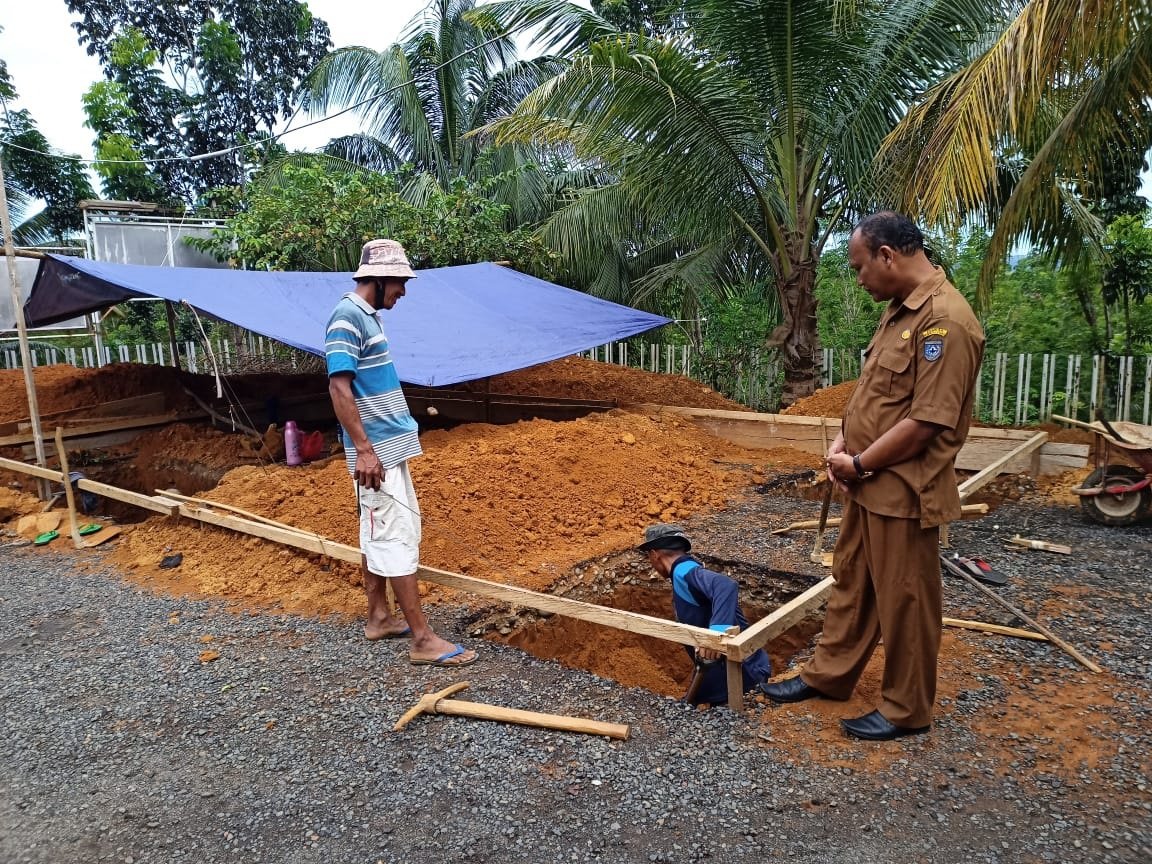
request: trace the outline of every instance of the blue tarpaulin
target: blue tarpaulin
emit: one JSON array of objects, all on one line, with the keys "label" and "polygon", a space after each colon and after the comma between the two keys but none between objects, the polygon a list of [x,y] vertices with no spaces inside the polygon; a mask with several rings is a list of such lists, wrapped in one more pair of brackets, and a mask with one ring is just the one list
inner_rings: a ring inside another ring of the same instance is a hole
[{"label": "blue tarpaulin", "polygon": [[[667,324],[668,319],[609,302],[494,264],[483,263],[418,271],[394,309],[380,314],[400,378],[408,383],[426,386],[447,385],[520,369],[566,356]],[[30,326],[39,326],[97,311],[131,298],[146,297],[185,302],[199,310],[304,351],[322,355],[326,323],[334,304],[355,286],[349,273],[266,272],[115,264],[55,255],[43,259],[24,312]]]}]

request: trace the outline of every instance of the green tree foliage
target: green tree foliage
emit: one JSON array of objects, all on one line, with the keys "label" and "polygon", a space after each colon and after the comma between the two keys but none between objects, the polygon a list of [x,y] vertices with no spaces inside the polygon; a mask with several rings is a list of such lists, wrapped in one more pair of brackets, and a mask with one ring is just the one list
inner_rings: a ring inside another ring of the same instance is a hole
[{"label": "green tree foliage", "polygon": [[609,182],[576,196],[547,222],[545,235],[587,286],[602,294],[632,301],[652,290],[652,282],[677,282],[683,293],[763,280],[774,285],[783,321],[761,339],[782,352],[786,403],[813,391],[821,358],[814,288],[819,257],[830,237],[878,202],[871,167],[876,152],[909,103],[950,70],[959,69],[1002,6],[990,0],[899,0],[867,7],[830,0],[732,3],[721,0],[684,0],[680,11],[691,38],[654,39],[642,34],[619,33],[592,12],[562,0],[511,0],[478,9],[508,26],[539,26],[562,47],[579,31],[592,37],[564,71],[532,92],[509,118],[493,125],[497,143],[547,141],[568,145],[581,162],[601,168]]},{"label": "green tree foliage", "polygon": [[97,135],[96,151],[104,159],[170,159],[147,167],[107,164],[99,167],[106,193],[112,197],[155,198],[192,203],[208,188],[241,184],[248,166],[243,153],[234,152],[192,162],[179,158],[218,151],[268,134],[292,112],[295,91],[302,78],[326,52],[330,43],[327,23],[311,15],[306,3],[289,0],[206,0],[194,3],[158,3],[147,0],[67,0],[81,44],[102,63],[107,80],[94,85],[84,97],[89,125]]},{"label": "green tree foliage", "polygon": [[364,123],[364,133],[330,142],[328,154],[378,171],[392,171],[405,165],[433,179],[445,191],[461,176],[475,182],[500,177],[490,188],[497,201],[507,206],[509,225],[535,224],[554,209],[557,191],[569,181],[562,171],[553,171],[532,142],[493,147],[488,139],[470,134],[511,111],[534,87],[561,68],[554,59],[517,60],[515,43],[489,22],[471,17],[475,0],[435,0],[409,24],[399,42],[381,51],[356,45],[337,49],[320,61],[307,79],[307,104],[318,115],[354,104]]},{"label": "green tree foliage", "polygon": [[1099,257],[1104,229],[1116,214],[1094,206],[1118,192],[1117,173],[1128,183],[1152,136],[1152,113],[1148,106],[1152,83],[1152,5],[1119,0],[1028,0],[1006,6],[1014,17],[958,71],[943,76],[923,98],[918,99],[885,144],[881,160],[901,206],[920,212],[928,222],[955,229],[978,221],[993,230],[980,280],[981,297],[990,289],[1008,253],[1022,238],[1034,247],[1056,254],[1063,263],[1075,263],[1086,253]]},{"label": "green tree foliage", "polygon": [[[64,244],[68,237],[82,228],[82,218],[77,205],[80,200],[95,197],[81,162],[54,157],[63,156],[51,146],[27,110],[11,110],[6,103],[19,97],[5,63],[0,59],[0,98],[4,103],[4,109],[0,116],[0,154],[5,170],[5,191],[9,200],[10,217],[15,224],[13,231],[16,242],[25,245]],[[45,207],[33,216],[36,200],[44,200]]]},{"label": "green tree foliage", "polygon": [[668,35],[676,29],[681,4],[675,0],[658,0],[654,3],[647,0],[591,0],[592,10],[622,32],[641,33],[649,36]]},{"label": "green tree foliage", "polygon": [[82,230],[82,219],[78,204],[81,200],[95,197],[82,163],[68,159],[54,158],[60,155],[41,133],[27,110],[7,112],[0,116],[0,152],[5,164],[6,180],[30,198],[43,200],[46,206],[39,214],[23,222],[13,230],[19,242],[27,244],[48,243],[64,244],[69,236]]},{"label": "green tree foliage", "polygon": [[1122,351],[1132,353],[1142,341],[1145,350],[1152,346],[1152,341],[1146,333],[1142,340],[1136,329],[1133,314],[1135,307],[1150,305],[1146,302],[1152,295],[1152,233],[1145,215],[1126,215],[1118,217],[1108,227],[1104,242],[1106,261],[1103,273],[1103,296],[1106,303],[1120,305],[1124,321],[1124,341]]},{"label": "green tree foliage", "polygon": [[390,237],[404,244],[414,267],[424,268],[490,261],[508,261],[519,270],[549,276],[552,257],[527,229],[505,230],[506,206],[492,200],[489,186],[456,179],[446,191],[433,183],[421,204],[413,204],[401,194],[401,182],[394,176],[365,171],[335,170],[326,164],[302,165],[283,165],[279,184],[271,189],[255,183],[244,194],[245,207],[208,241],[189,241],[203,250],[253,269],[344,272],[356,269],[363,242],[378,237]]}]

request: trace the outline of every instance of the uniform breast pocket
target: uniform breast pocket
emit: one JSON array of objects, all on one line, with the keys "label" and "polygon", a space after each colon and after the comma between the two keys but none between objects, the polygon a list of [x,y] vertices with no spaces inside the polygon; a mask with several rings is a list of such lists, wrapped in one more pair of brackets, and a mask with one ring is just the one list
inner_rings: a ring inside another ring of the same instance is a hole
[{"label": "uniform breast pocket", "polygon": [[889,348],[881,349],[876,361],[878,366],[877,387],[892,397],[899,398],[912,394],[914,371],[912,367],[912,356],[910,352],[900,351]]}]

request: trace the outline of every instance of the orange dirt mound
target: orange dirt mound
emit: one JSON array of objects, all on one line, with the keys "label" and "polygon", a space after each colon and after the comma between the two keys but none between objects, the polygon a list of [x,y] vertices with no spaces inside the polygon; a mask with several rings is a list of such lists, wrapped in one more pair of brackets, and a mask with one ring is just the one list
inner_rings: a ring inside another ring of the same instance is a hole
[{"label": "orange dirt mound", "polygon": [[[39,409],[42,414],[94,406],[101,403],[159,392],[165,395],[165,411],[196,409],[195,401],[184,391],[186,386],[206,401],[215,401],[216,384],[213,376],[192,374],[168,367],[135,363],[118,363],[95,369],[79,368],[61,364],[35,368],[34,375]],[[238,399],[263,401],[272,397],[310,392],[325,392],[327,385],[323,375],[269,375],[231,375],[225,379],[230,390]],[[20,420],[29,417],[28,403],[22,370],[0,370],[0,423]]]},{"label": "orange dirt mound", "polygon": [[[612,411],[569,422],[530,421],[508,426],[469,425],[422,435],[425,456],[410,463],[424,518],[422,561],[427,565],[543,590],[576,562],[633,545],[645,523],[676,520],[719,507],[750,479],[746,471],[733,469],[732,464],[761,465],[761,456],[712,437],[681,418]],[[124,538],[114,556],[136,576],[164,588],[313,613],[361,613],[363,602],[357,569],[213,527],[152,518]],[[340,460],[317,468],[241,467],[231,471],[207,497],[346,543],[356,543],[357,520],[349,476]],[[179,570],[157,570],[161,557],[179,551],[185,558]]]},{"label": "orange dirt mound", "polygon": [[832,417],[843,418],[844,409],[856,385],[856,380],[851,380],[829,387],[818,390],[810,396],[798,400],[790,406],[782,410],[781,414],[797,416]]},{"label": "orange dirt mound", "polygon": [[[492,393],[579,399],[614,400],[622,404],[649,403],[700,408],[749,411],[747,407],[732,401],[699,382],[683,376],[659,374],[637,369],[598,362],[579,357],[570,357],[493,377],[488,386]],[[462,386],[472,390],[484,389],[477,381]]]}]

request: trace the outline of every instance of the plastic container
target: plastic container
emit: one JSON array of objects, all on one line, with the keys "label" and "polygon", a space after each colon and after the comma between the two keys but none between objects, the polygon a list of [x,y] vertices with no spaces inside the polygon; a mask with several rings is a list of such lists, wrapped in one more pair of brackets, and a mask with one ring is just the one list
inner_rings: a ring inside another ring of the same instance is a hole
[{"label": "plastic container", "polygon": [[297,466],[301,465],[303,461],[300,450],[301,434],[295,422],[290,420],[285,423],[284,440],[287,466]]}]

